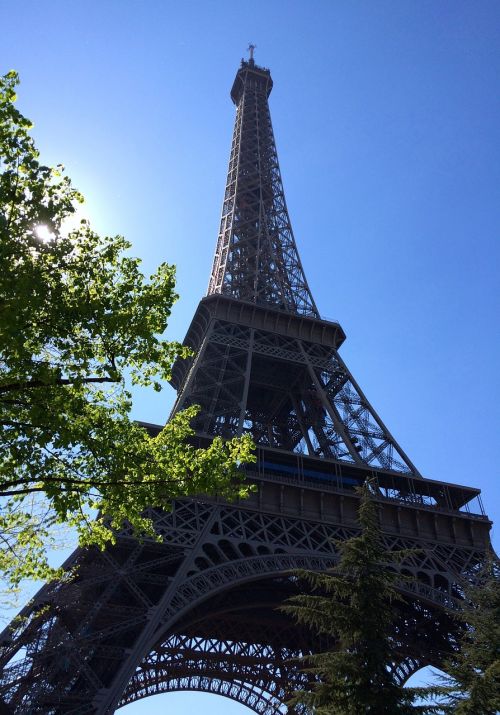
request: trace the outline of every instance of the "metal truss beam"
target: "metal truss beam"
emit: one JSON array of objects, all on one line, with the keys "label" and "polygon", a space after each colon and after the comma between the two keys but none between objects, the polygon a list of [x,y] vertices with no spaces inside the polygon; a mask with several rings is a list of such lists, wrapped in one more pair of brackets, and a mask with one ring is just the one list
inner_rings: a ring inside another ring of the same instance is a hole
[{"label": "metal truss beam", "polygon": [[243,61],[236,80],[237,90],[231,93],[237,110],[218,240],[208,292],[228,294],[240,300],[272,305],[281,310],[320,317],[308,286],[296,246],[286,204],[268,104],[268,98],[272,85],[269,71]]},{"label": "metal truss beam", "polygon": [[[275,614],[285,587],[290,587],[289,574],[298,568],[328,570],[337,560],[335,543],[356,533],[356,495],[337,494],[337,508],[327,510],[331,516],[318,521],[299,515],[304,509],[289,490],[295,513],[290,513],[287,495],[270,493],[268,484],[263,493],[255,496],[253,504],[229,505],[192,501],[178,503],[171,513],[151,512],[166,543],[145,542],[140,545],[124,533],[115,547],[107,552],[80,552],[78,574],[70,583],[45,588],[14,626],[3,634],[0,662],[3,668],[0,695],[15,713],[110,713],[122,702],[181,686],[206,689],[212,679],[228,694],[246,703],[251,691],[255,711],[281,711],[290,674],[282,676],[283,661],[297,651],[298,633]],[[466,545],[462,536],[425,540],[419,534],[412,516],[385,535],[388,549],[414,549],[401,566],[402,573],[416,576],[415,586],[400,585],[412,604],[404,620],[407,630],[401,646],[401,663],[395,664],[404,677],[403,661],[439,663],[454,628],[446,614],[460,598],[459,579],[463,573],[473,574],[485,553],[474,546],[477,536]],[[484,536],[487,523],[479,518],[476,527]],[[384,510],[387,522],[393,521],[388,503]],[[192,661],[181,659],[189,645]],[[176,652],[173,645],[182,634],[184,639]],[[313,644],[305,642],[300,652],[313,649]]]}]

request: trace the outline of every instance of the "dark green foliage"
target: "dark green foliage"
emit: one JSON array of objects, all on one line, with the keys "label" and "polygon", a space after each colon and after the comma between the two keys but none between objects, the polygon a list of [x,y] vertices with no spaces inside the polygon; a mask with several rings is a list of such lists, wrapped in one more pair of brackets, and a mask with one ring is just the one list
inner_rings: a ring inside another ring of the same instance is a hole
[{"label": "dark green foliage", "polygon": [[443,678],[442,695],[446,696],[444,712],[459,715],[495,715],[500,712],[500,567],[498,561],[491,557],[474,585],[465,588],[465,606],[462,612],[457,616],[461,623],[462,633],[459,651],[445,665],[447,677]]},{"label": "dark green foliage", "polygon": [[401,558],[403,554],[386,552],[378,522],[377,507],[367,482],[359,491],[361,497],[359,511],[360,534],[338,544],[339,562],[335,569],[328,573],[299,572],[299,576],[309,587],[308,592],[290,598],[283,610],[291,615],[298,623],[306,625],[319,638],[324,637],[336,644],[334,649],[304,658],[304,668],[315,680],[310,692],[297,692],[292,703],[304,705],[317,715],[405,715],[411,713],[429,713],[440,712],[436,705],[413,705],[416,696],[425,694],[417,689],[405,689],[397,684],[390,670],[392,664],[398,657],[391,635],[397,615],[397,605],[401,599],[396,590],[397,573],[386,568]]}]

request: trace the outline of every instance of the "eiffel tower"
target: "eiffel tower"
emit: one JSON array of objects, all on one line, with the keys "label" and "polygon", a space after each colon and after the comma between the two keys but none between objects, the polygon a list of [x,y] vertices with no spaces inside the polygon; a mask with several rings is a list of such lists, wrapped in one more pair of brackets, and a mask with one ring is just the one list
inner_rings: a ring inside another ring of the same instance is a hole
[{"label": "eiffel tower", "polygon": [[195,357],[175,363],[172,382],[178,394],[174,412],[196,403],[202,408],[195,422],[197,444],[206,445],[217,434],[224,438],[249,432],[257,445],[257,461],[244,469],[258,489],[249,499],[233,504],[211,497],[177,501],[169,513],[154,507],[149,511],[164,542],[138,541],[125,529],[116,546],[105,551],[77,549],[65,566],[79,565],[78,577],[70,583],[46,585],[1,637],[0,713],[108,714],[135,700],[168,691],[193,690],[215,693],[237,700],[261,715],[285,713],[285,700],[305,679],[289,659],[319,648],[310,635],[276,610],[294,587],[293,569],[325,570],[333,566],[337,558],[335,542],[358,533],[356,487],[370,477],[376,489],[385,541],[388,549],[414,549],[401,566],[402,573],[416,578],[400,582],[405,597],[394,672],[400,683],[424,665],[440,666],[455,629],[448,612],[459,605],[461,580],[474,576],[488,547],[490,525],[479,500],[479,490],[423,478],[368,401],[337,351],[346,337],[339,323],[322,319],[309,289],[297,250],[285,200],[268,103],[273,84],[269,70],[255,64],[252,48],[249,61],[242,60],[231,89],[236,115],[219,235],[207,294],[199,304],[185,338]]}]

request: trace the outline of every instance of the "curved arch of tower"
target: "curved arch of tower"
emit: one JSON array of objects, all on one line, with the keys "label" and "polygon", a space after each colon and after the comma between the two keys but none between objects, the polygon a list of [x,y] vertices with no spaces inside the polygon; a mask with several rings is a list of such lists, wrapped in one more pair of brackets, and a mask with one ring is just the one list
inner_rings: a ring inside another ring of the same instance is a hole
[{"label": "curved arch of tower", "polygon": [[195,423],[197,445],[207,445],[214,436],[230,437],[250,432],[257,447],[257,462],[244,469],[258,489],[248,500],[230,504],[207,498],[177,501],[167,513],[158,504],[149,511],[163,542],[137,541],[124,529],[113,548],[78,550],[65,562],[68,569],[80,565],[73,581],[45,586],[0,637],[0,712],[53,715],[61,713],[109,715],[127,703],[162,692],[184,690],[211,692],[239,701],[262,715],[284,714],[291,691],[308,683],[291,659],[327,646],[293,623],[277,607],[296,589],[295,568],[326,570],[336,563],[336,543],[358,532],[356,487],[371,477],[379,504],[386,548],[410,550],[400,566],[404,578],[399,585],[406,598],[398,607],[398,659],[393,668],[400,683],[424,665],[439,666],[457,632],[449,611],[459,607],[462,580],[473,578],[488,548],[490,523],[482,510],[477,489],[423,478],[375,411],[338,353],[346,335],[338,323],[321,319],[305,277],[288,216],[268,104],[273,84],[269,70],[257,66],[252,58],[238,69],[231,93],[236,115],[219,235],[207,295],[200,302],[185,338],[195,357],[174,364],[172,383],[178,394],[174,412],[195,403],[202,407]]}]

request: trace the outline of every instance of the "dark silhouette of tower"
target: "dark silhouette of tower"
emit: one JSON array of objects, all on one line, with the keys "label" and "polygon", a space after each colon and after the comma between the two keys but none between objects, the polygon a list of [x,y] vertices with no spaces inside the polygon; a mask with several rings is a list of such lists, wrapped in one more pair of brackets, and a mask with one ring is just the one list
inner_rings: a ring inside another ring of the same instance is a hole
[{"label": "dark silhouette of tower", "polygon": [[1,696],[6,713],[108,713],[133,700],[169,690],[200,690],[223,694],[265,715],[282,712],[285,699],[304,679],[288,659],[319,647],[308,634],[275,609],[295,586],[289,572],[296,568],[327,569],[336,562],[336,541],[357,533],[357,497],[354,488],[370,476],[375,486],[387,548],[413,548],[400,569],[417,580],[402,580],[404,626],[395,635],[400,655],[393,667],[401,683],[424,664],[439,666],[455,628],[447,610],[459,604],[461,579],[473,576],[488,549],[490,523],[481,508],[478,489],[424,479],[379,418],[337,352],[346,336],[338,323],[321,319],[312,297],[297,250],[286,206],[268,104],[272,81],[269,70],[257,66],[252,57],[239,68],[230,94],[237,110],[218,241],[207,296],[199,303],[185,340],[196,356],[175,364],[172,382],[178,393],[174,411],[195,403],[202,406],[195,424],[198,443],[207,444],[216,435],[228,437],[250,431],[257,446],[257,462],[245,469],[258,488],[251,498],[236,504],[205,498],[178,501],[168,513],[154,507],[149,511],[165,543],[137,542],[128,532],[121,533],[116,546],[104,552],[76,550],[66,565],[79,564],[78,579],[68,584],[46,585],[1,638]]}]

